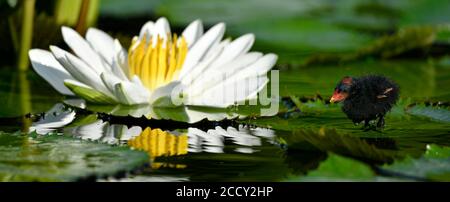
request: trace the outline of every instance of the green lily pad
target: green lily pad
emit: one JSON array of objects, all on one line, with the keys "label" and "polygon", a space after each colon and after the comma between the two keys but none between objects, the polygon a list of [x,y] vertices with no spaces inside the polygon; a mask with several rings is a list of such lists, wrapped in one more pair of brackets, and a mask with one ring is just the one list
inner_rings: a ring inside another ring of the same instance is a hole
[{"label": "green lily pad", "polygon": [[414,177],[422,180],[441,181],[450,181],[450,147],[440,146],[433,144],[427,146],[427,151],[422,157],[418,158],[412,158],[412,157],[399,161],[398,161],[391,165],[385,165],[381,167],[383,170],[400,175]]},{"label": "green lily pad", "polygon": [[147,16],[157,5],[161,4],[161,0],[155,0],[151,1],[143,0],[136,0],[132,3],[131,4],[120,0],[110,0],[106,1],[100,1],[101,5],[100,8],[100,12],[102,15],[119,17],[128,18],[142,15]]},{"label": "green lily pad", "polygon": [[[157,14],[168,17],[171,23],[177,26],[183,26],[197,19],[201,19],[205,24],[210,25],[220,22],[227,22],[227,34],[234,36],[238,36],[247,33],[254,33],[256,37],[255,49],[267,51],[274,51],[281,55],[280,60],[284,60],[292,57],[291,55],[299,55],[322,51],[331,52],[344,52],[354,50],[362,46],[366,43],[372,40],[372,37],[364,33],[360,33],[341,27],[338,23],[330,22],[330,19],[335,19],[338,14],[333,10],[342,6],[324,1],[299,1],[291,0],[279,2],[274,2],[269,0],[231,1],[215,1],[195,0],[185,4],[181,4],[176,1],[167,1],[156,9]],[[318,18],[312,18],[310,17],[318,14]],[[239,5],[239,9],[236,9],[236,5]],[[282,10],[284,12],[272,12]],[[271,12],[271,16],[266,14]]]},{"label": "green lily pad", "polygon": [[422,104],[423,105],[416,105],[406,110],[407,113],[417,116],[429,118],[432,120],[438,121],[446,123],[450,123],[450,110],[446,108],[442,107],[432,107],[426,106]]},{"label": "green lily pad", "polygon": [[450,20],[450,16],[445,14],[450,8],[450,2],[445,0],[435,0],[431,1],[425,0],[417,0],[415,1],[406,1],[408,2],[403,8],[404,11],[406,11],[400,23],[403,26],[413,25],[420,24],[437,24],[448,23]]},{"label": "green lily pad", "polygon": [[147,154],[143,152],[131,150],[126,147],[121,147],[95,143],[60,135],[47,135],[43,136],[34,134],[29,135],[0,133],[0,181],[74,181],[94,178],[100,178],[117,175],[121,172],[129,172],[147,163],[149,158]]},{"label": "green lily pad", "polygon": [[346,157],[330,153],[327,159],[321,163],[317,169],[310,172],[305,176],[295,177],[288,179],[288,181],[365,181],[374,180],[375,174],[371,168],[367,165],[353,159]]},{"label": "green lily pad", "polygon": [[440,33],[437,28],[429,26],[420,26],[416,27],[411,27],[400,29],[394,34],[381,37],[372,43],[361,48],[354,52],[349,53],[331,54],[320,54],[309,57],[302,65],[306,66],[318,63],[333,63],[337,64],[350,62],[368,58],[380,58],[385,59],[398,57],[406,53],[414,51],[422,51],[430,49],[430,48],[436,40],[436,35]]}]

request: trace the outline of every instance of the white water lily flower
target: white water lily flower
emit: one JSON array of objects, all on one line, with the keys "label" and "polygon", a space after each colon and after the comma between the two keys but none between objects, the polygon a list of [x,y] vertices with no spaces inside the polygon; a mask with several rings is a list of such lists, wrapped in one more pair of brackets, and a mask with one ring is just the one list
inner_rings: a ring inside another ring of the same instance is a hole
[{"label": "white water lily flower", "polygon": [[[267,73],[275,64],[278,57],[274,54],[264,54],[257,52],[249,52],[254,42],[254,34],[246,34],[232,41],[228,39],[222,40],[226,25],[222,23],[217,24],[204,33],[202,24],[200,20],[194,21],[184,30],[180,36],[171,33],[170,27],[166,18],[161,18],[154,22],[148,22],[142,28],[139,35],[133,38],[132,44],[127,52],[118,41],[102,31],[94,28],[88,30],[85,39],[72,29],[67,27],[62,28],[63,39],[72,50],[74,54],[61,49],[55,46],[51,46],[49,51],[37,49],[30,50],[29,54],[34,70],[59,92],[65,95],[76,95],[90,102],[99,103],[134,105],[139,104],[151,104],[155,106],[170,105],[168,101],[173,101],[172,97],[182,95],[183,105],[202,105],[220,107],[224,107],[247,100],[256,98],[258,93],[268,82]],[[242,93],[235,93],[236,89],[245,88]],[[228,75],[223,79],[218,79],[223,75]]]}]

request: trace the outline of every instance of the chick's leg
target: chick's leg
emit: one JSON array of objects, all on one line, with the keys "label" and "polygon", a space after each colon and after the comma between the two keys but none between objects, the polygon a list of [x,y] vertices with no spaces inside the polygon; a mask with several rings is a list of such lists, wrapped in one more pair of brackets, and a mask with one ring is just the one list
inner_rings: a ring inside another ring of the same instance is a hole
[{"label": "chick's leg", "polygon": [[377,124],[377,128],[384,128],[385,124],[384,115],[383,115],[379,116],[379,118]]},{"label": "chick's leg", "polygon": [[363,120],[364,124],[362,128],[363,129],[369,129],[370,127],[370,120],[364,120],[364,122]]},{"label": "chick's leg", "polygon": [[364,127],[369,127],[370,125],[370,120],[365,120],[364,123]]}]

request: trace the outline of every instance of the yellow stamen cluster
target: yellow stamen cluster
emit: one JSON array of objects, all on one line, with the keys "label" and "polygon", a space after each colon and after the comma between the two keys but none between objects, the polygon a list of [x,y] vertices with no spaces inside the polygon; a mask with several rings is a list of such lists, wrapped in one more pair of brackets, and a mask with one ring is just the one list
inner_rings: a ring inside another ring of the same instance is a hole
[{"label": "yellow stamen cluster", "polygon": [[[144,34],[141,41],[137,38],[133,39],[128,55],[129,71],[130,77],[137,75],[148,89],[152,91],[153,90],[168,83],[176,78],[184,62],[188,49],[187,44],[183,36],[178,41],[176,33],[172,38],[167,36],[167,40],[164,40],[158,36],[153,36],[148,39]],[[153,37],[158,37],[155,41]]]},{"label": "yellow stamen cluster", "polygon": [[186,134],[179,135],[175,135],[160,129],[156,129],[146,128],[140,135],[128,141],[128,145],[131,147],[148,152],[151,158],[153,159],[160,156],[174,156],[183,155],[187,154],[188,142],[188,138]]}]

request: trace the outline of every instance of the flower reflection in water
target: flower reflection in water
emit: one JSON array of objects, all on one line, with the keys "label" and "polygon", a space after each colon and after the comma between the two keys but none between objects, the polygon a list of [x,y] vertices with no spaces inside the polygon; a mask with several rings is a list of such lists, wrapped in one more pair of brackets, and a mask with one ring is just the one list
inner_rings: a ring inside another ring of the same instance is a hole
[{"label": "flower reflection in water", "polygon": [[166,164],[154,162],[155,157],[170,156],[175,156],[184,155],[188,153],[188,136],[185,134],[176,134],[160,130],[162,129],[152,129],[148,127],[138,136],[133,138],[128,141],[128,145],[133,148],[146,151],[149,155],[152,162],[151,166],[155,169],[162,167],[179,168],[185,168],[185,165],[177,164]]},{"label": "flower reflection in water", "polygon": [[98,141],[109,144],[123,145],[126,144],[134,149],[146,151],[149,155],[152,169],[167,168],[184,169],[188,165],[181,163],[167,163],[167,157],[176,157],[190,154],[201,153],[210,153],[214,154],[227,153],[235,153],[248,154],[259,152],[259,147],[263,145],[263,141],[271,144],[275,143],[275,134],[273,130],[260,128],[252,128],[240,125],[236,128],[231,126],[219,126],[209,129],[191,127],[182,129],[171,130],[167,130],[160,128],[153,128],[147,127],[143,129],[139,126],[129,126],[118,124],[112,124],[97,119],[95,115],[89,115],[83,118],[83,115],[76,114],[76,112],[65,109],[63,105],[57,104],[40,120],[34,122],[30,130],[40,134],[46,134],[50,132],[62,132],[84,140]]},{"label": "flower reflection in water", "polygon": [[237,129],[233,127],[228,127],[225,129],[219,126],[215,128],[204,131],[197,128],[182,129],[171,131],[164,131],[158,128],[155,129],[147,128],[139,135],[127,141],[130,147],[148,152],[151,158],[151,165],[152,169],[169,168],[183,169],[188,166],[184,164],[172,163],[166,163],[164,157],[171,157],[187,155],[189,153],[199,153],[203,152],[208,153],[225,153],[224,148],[231,143],[237,146],[233,151],[234,152],[247,154],[257,152],[254,148],[262,145],[261,137],[267,138],[273,141],[274,133],[272,130],[257,128],[250,128],[241,126]]}]

